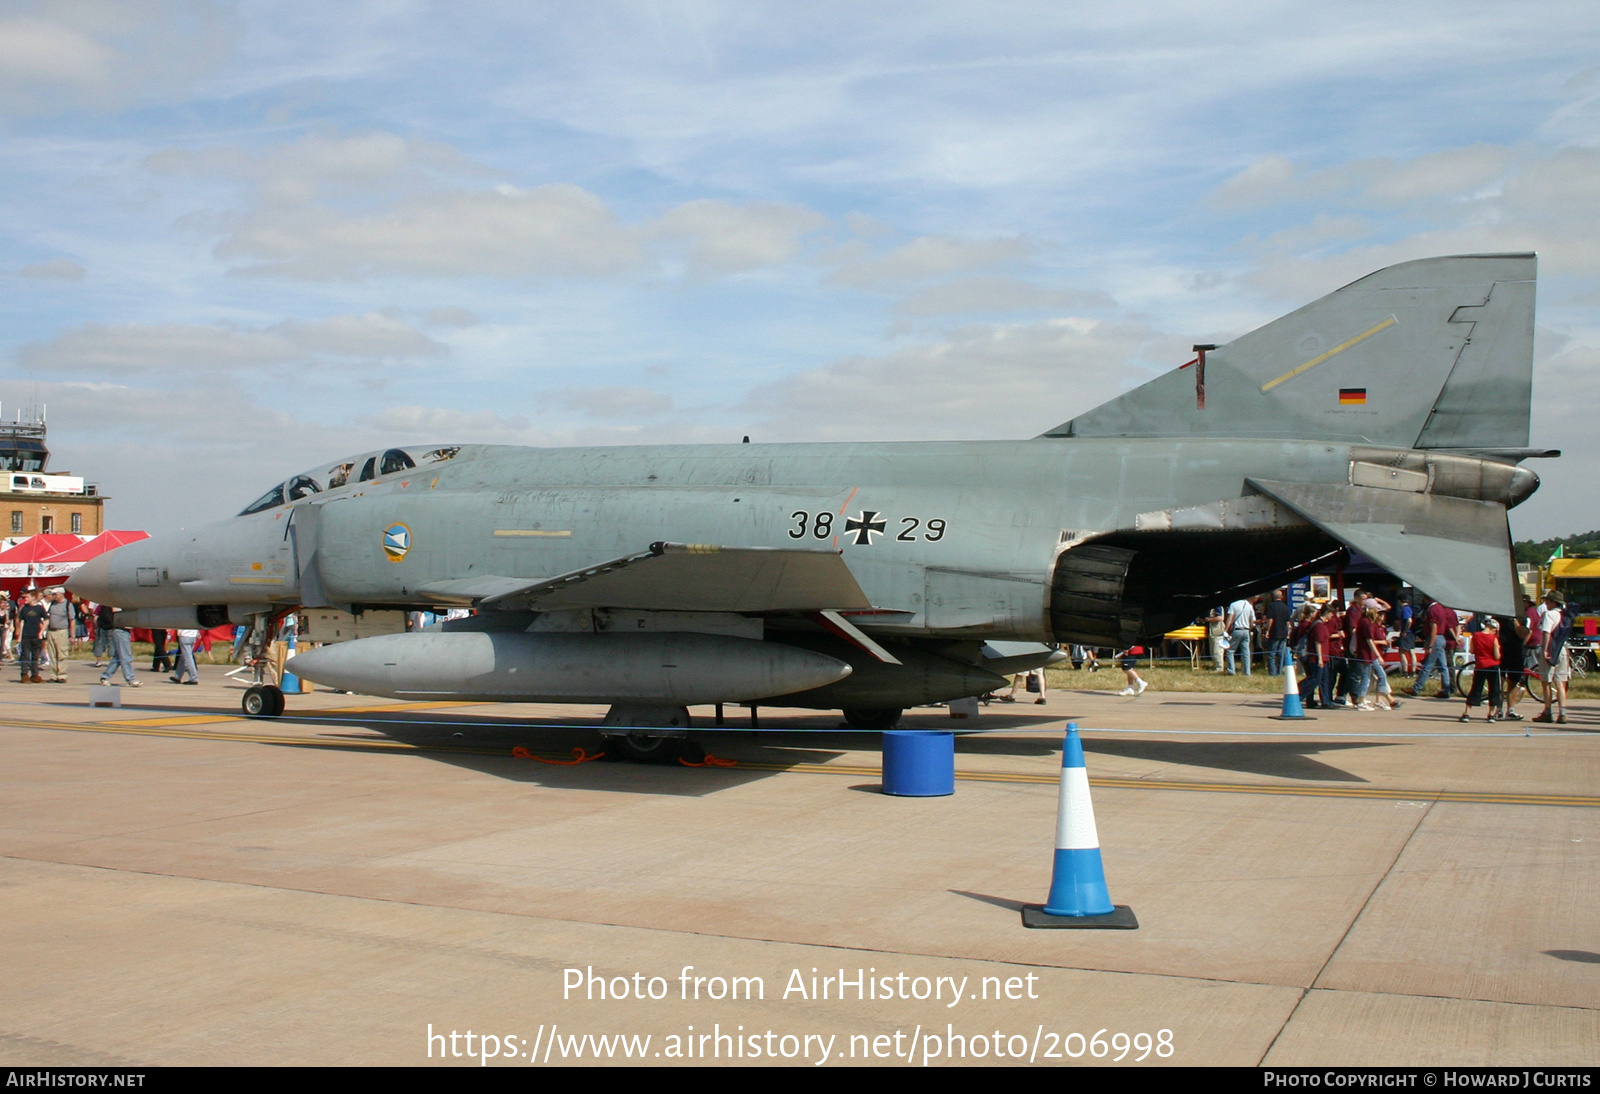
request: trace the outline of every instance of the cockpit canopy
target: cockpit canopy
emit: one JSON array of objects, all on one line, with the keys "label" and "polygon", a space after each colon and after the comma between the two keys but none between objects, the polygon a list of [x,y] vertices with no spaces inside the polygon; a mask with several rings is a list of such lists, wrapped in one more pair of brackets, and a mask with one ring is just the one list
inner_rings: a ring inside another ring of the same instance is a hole
[{"label": "cockpit canopy", "polygon": [[240,512],[239,516],[257,513],[325,491],[337,490],[352,484],[376,480],[384,476],[449,460],[461,452],[461,446],[406,448],[394,448],[362,455],[294,476],[285,482],[276,485]]}]

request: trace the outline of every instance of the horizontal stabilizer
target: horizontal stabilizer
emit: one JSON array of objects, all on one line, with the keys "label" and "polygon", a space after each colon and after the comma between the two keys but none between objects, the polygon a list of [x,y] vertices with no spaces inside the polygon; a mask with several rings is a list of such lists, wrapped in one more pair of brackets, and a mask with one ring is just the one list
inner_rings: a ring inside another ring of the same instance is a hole
[{"label": "horizontal stabilizer", "polygon": [[754,612],[844,610],[870,609],[871,604],[837,551],[826,549],[756,548],[656,543],[647,550],[547,579],[531,580],[488,576],[430,584],[418,592],[490,610],[555,610],[617,608],[651,611]]},{"label": "horizontal stabilizer", "polygon": [[1249,485],[1283,503],[1340,542],[1370,558],[1430,596],[1452,608],[1514,616],[1519,610],[1509,530],[1503,504],[1399,490],[1337,484],[1315,484],[1249,479]]}]

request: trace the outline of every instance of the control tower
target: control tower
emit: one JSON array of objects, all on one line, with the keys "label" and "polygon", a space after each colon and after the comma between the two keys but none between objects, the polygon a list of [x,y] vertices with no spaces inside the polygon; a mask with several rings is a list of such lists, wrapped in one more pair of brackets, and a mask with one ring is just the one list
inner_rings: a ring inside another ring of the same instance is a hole
[{"label": "control tower", "polygon": [[7,546],[18,538],[40,533],[62,533],[93,536],[104,530],[103,506],[106,499],[95,484],[87,484],[82,477],[48,470],[50,455],[46,439],[46,415],[43,407],[13,412],[9,419],[0,412],[0,535]]},{"label": "control tower", "polygon": [[0,417],[0,470],[28,472],[44,472],[48,466],[49,453],[46,443],[46,426],[43,408],[37,410],[17,411],[9,422]]}]

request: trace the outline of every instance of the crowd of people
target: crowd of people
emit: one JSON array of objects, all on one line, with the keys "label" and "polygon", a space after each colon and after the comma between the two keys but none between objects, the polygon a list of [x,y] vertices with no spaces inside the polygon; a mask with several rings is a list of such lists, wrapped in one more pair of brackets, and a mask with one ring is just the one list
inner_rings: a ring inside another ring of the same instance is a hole
[{"label": "crowd of people", "polygon": [[[1543,682],[1544,706],[1533,721],[1566,724],[1567,687],[1572,674],[1569,644],[1574,619],[1559,590],[1553,589],[1512,618],[1459,612],[1427,597],[1384,600],[1371,589],[1360,588],[1346,601],[1335,597],[1308,601],[1293,609],[1286,589],[1238,599],[1195,621],[1204,630],[1213,673],[1252,675],[1257,655],[1270,675],[1280,676],[1294,663],[1303,706],[1316,709],[1394,710],[1402,705],[1390,675],[1412,678],[1398,693],[1421,699],[1436,679],[1435,699],[1452,699],[1458,654],[1464,654],[1473,679],[1459,720],[1469,721],[1474,709],[1484,705],[1488,720],[1525,720],[1515,707],[1529,694],[1528,681]],[[1140,645],[1112,654],[1128,685],[1117,694],[1137,697],[1148,687],[1137,671],[1138,659],[1148,651]],[[1073,669],[1097,671],[1101,665],[1096,649],[1075,644],[1069,647]],[[1012,702],[1021,683],[1043,703],[1043,671],[1036,682],[1018,675],[1010,692],[994,697]]]},{"label": "crowd of people", "polygon": [[1363,587],[1347,600],[1308,601],[1293,611],[1282,588],[1266,596],[1245,597],[1213,610],[1200,622],[1206,627],[1214,673],[1251,675],[1254,649],[1263,652],[1268,673],[1281,676],[1292,657],[1299,663],[1301,703],[1310,708],[1397,709],[1401,704],[1389,683],[1391,668],[1414,679],[1407,690],[1413,698],[1427,695],[1431,679],[1438,678],[1436,698],[1450,699],[1457,651],[1468,653],[1472,666],[1472,683],[1460,721],[1470,721],[1473,709],[1486,704],[1488,721],[1524,719],[1516,709],[1532,673],[1546,685],[1544,709],[1534,721],[1566,723],[1566,689],[1571,673],[1568,645],[1573,621],[1560,592],[1553,589],[1513,618],[1461,613],[1429,598],[1388,602]]},{"label": "crowd of people", "polygon": [[[211,644],[210,633],[197,629],[134,631],[120,623],[115,608],[76,598],[63,587],[23,590],[13,599],[8,591],[0,590],[0,662],[17,664],[21,683],[67,683],[66,664],[76,650],[87,646],[92,652],[94,668],[104,669],[99,682],[108,684],[120,671],[127,686],[141,686],[134,672],[133,641],[150,641],[153,652],[151,672],[167,672],[171,683],[195,685],[199,682],[195,659],[196,648],[209,655]],[[176,655],[169,651],[169,644],[176,644]]]}]

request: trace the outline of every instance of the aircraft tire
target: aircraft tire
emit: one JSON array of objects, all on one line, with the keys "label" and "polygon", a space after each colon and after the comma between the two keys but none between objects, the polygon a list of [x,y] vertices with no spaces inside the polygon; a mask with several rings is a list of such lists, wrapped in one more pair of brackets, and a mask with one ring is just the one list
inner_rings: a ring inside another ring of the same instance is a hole
[{"label": "aircraft tire", "polygon": [[649,764],[672,764],[682,753],[682,739],[629,734],[608,737],[606,750],[609,756],[614,750],[620,759],[630,762]]},{"label": "aircraft tire", "polygon": [[246,690],[241,703],[242,710],[246,715],[254,717],[277,717],[283,713],[285,706],[284,696],[280,689],[271,685],[255,685]]},{"label": "aircraft tire", "polygon": [[845,720],[852,728],[863,730],[888,730],[897,725],[903,713],[902,708],[871,708],[867,709],[843,709],[842,713]]}]

